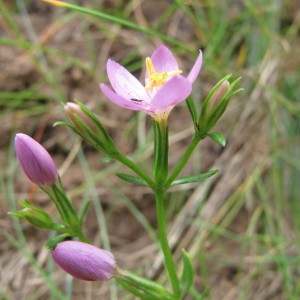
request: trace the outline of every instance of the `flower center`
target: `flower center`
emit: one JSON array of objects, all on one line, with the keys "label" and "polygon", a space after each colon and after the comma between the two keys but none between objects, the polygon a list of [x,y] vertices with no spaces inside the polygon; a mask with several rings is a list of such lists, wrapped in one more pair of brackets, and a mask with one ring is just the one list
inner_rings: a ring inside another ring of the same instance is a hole
[{"label": "flower center", "polygon": [[156,92],[160,87],[164,85],[167,80],[171,77],[178,74],[180,74],[183,72],[180,70],[178,70],[166,72],[162,72],[160,73],[156,72],[153,63],[149,57],[147,58],[146,59],[146,69],[148,76],[148,77],[145,81],[145,89],[150,91],[151,92]]}]

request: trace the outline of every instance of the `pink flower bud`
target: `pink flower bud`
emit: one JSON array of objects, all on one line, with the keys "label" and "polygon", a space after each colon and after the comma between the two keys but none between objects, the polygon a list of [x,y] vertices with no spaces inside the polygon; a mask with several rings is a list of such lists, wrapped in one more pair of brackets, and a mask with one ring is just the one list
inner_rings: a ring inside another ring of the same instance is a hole
[{"label": "pink flower bud", "polygon": [[54,162],[48,152],[37,142],[26,134],[18,133],[15,137],[14,145],[17,156],[23,170],[29,179],[34,183],[40,186],[49,186],[55,183],[58,176],[58,173]]},{"label": "pink flower bud", "polygon": [[211,107],[211,108],[217,105],[217,104],[223,97],[226,94],[230,87],[230,85],[229,81],[225,80],[218,88],[212,97],[211,101],[210,99],[209,107]]},{"label": "pink flower bud", "polygon": [[82,130],[81,126],[75,116],[77,115],[81,120],[84,123],[90,128],[93,130],[97,129],[95,127],[95,126],[87,116],[81,109],[79,105],[75,103],[69,102],[68,101],[64,107],[64,109],[68,117],[74,126],[80,131]]},{"label": "pink flower bud", "polygon": [[105,250],[95,247],[95,246],[78,241],[64,241],[57,244],[51,251],[52,256],[55,262],[64,270],[71,275],[79,279],[88,281],[107,280],[111,279],[116,273],[116,262],[114,256],[109,252]]}]

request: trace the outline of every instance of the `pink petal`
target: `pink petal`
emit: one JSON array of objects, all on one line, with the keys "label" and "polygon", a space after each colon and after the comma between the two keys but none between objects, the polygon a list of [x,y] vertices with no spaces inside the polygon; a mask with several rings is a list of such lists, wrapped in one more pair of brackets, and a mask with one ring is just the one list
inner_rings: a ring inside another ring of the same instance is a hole
[{"label": "pink petal", "polygon": [[135,99],[144,100],[148,102],[151,101],[143,85],[129,72],[125,68],[119,64],[109,59],[107,62],[107,72],[109,80],[113,88],[117,94],[125,99]]},{"label": "pink petal", "polygon": [[199,54],[195,63],[187,78],[191,83],[195,83],[194,82],[196,79],[200,71],[202,64],[202,52],[200,49]]},{"label": "pink petal", "polygon": [[186,78],[179,75],[174,76],[168,81],[165,84],[156,94],[153,99],[150,105],[149,110],[150,112],[154,112],[160,110],[166,109],[175,105],[185,100],[190,94],[192,90],[192,85],[190,81]]},{"label": "pink petal", "polygon": [[31,181],[36,184],[40,186],[49,186],[55,183],[58,176],[58,172],[54,162],[50,155],[45,148],[29,136],[25,134],[19,133],[16,134],[14,144],[16,153],[21,166],[24,172]]},{"label": "pink petal", "polygon": [[114,256],[110,252],[96,247],[92,245],[77,241],[64,241],[57,244],[51,251],[52,256],[55,262],[65,271],[73,276],[82,280],[92,281],[101,280],[108,280],[112,278],[116,273],[116,262]]},{"label": "pink petal", "polygon": [[166,72],[179,70],[179,68],[177,62],[175,58],[169,49],[163,45],[160,45],[153,53],[151,57],[151,59],[154,65],[156,72],[160,73],[162,72]]},{"label": "pink petal", "polygon": [[116,104],[124,108],[126,108],[132,110],[145,110],[145,107],[141,104],[145,102],[138,102],[134,100],[137,100],[139,101],[139,99],[132,100],[123,98],[123,97],[117,94],[113,91],[106,85],[104,84],[100,84],[100,88],[104,95],[110,100]]}]

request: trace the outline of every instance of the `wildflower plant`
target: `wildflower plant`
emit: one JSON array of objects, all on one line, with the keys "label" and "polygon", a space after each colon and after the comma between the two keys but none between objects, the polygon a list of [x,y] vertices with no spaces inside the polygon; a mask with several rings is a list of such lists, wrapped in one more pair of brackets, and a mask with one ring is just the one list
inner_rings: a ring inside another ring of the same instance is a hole
[{"label": "wildflower plant", "polygon": [[[199,114],[197,105],[191,98],[193,83],[197,80],[202,64],[202,52],[195,50],[197,57],[191,70],[187,76],[180,70],[173,54],[166,46],[160,45],[145,62],[146,68],[145,80],[142,84],[131,73],[118,63],[109,59],[106,66],[110,86],[105,83],[100,84],[101,91],[108,99],[123,108],[148,113],[152,119],[154,138],[154,153],[152,163],[152,174],[142,168],[120,151],[100,120],[93,112],[81,103],[66,103],[64,109],[70,122],[61,122],[57,124],[67,126],[96,149],[127,167],[130,172],[115,174],[121,179],[132,184],[148,186],[152,191],[155,198],[158,236],[171,288],[166,287],[156,282],[126,270],[117,265],[117,260],[111,252],[92,246],[83,229],[84,219],[89,206],[88,201],[78,213],[66,194],[54,163],[47,151],[38,143],[25,134],[17,134],[15,138],[15,150],[21,166],[29,179],[43,190],[55,204],[61,219],[59,223],[53,221],[51,216],[30,204],[26,199],[19,203],[25,209],[9,214],[25,219],[37,228],[56,230],[59,234],[46,243],[54,260],[63,270],[77,278],[90,281],[114,279],[129,292],[142,299],[183,299],[193,285],[194,270],[192,261],[187,252],[182,252],[183,270],[179,275],[169,244],[164,206],[167,192],[174,185],[198,182],[216,174],[219,170],[212,170],[205,173],[182,177],[178,177],[201,140],[208,137],[224,147],[227,140],[221,133],[213,131],[214,126],[223,114],[232,96],[240,90],[235,87],[240,79],[230,82],[230,75],[226,76],[218,82],[203,102]],[[169,164],[168,116],[176,104],[186,101],[194,127],[194,136],[181,158],[170,171]],[[52,4],[79,10],[76,6],[56,1],[46,0]]]}]

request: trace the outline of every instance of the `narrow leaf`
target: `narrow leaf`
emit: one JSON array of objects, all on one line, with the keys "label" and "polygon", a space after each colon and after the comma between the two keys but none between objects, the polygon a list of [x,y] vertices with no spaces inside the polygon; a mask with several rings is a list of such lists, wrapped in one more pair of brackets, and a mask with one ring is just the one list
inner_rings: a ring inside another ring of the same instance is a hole
[{"label": "narrow leaf", "polygon": [[184,263],[182,276],[180,282],[181,291],[181,295],[182,297],[186,295],[189,291],[193,283],[194,277],[194,270],[192,262],[190,257],[188,253],[183,249],[182,248],[183,262]]},{"label": "narrow leaf", "polygon": [[196,182],[206,179],[214,175],[220,171],[218,170],[213,170],[208,172],[196,175],[184,177],[173,181],[174,182],[170,185],[172,186],[182,184],[184,184]]},{"label": "narrow leaf", "polygon": [[127,182],[128,182],[141,185],[147,185],[146,181],[145,181],[142,179],[138,177],[128,174],[120,173],[116,173],[117,176],[123,180]]},{"label": "narrow leaf", "polygon": [[226,143],[226,139],[225,137],[222,133],[218,132],[214,132],[212,133],[208,133],[207,136],[208,136],[214,141],[218,144],[223,147],[225,147]]}]

